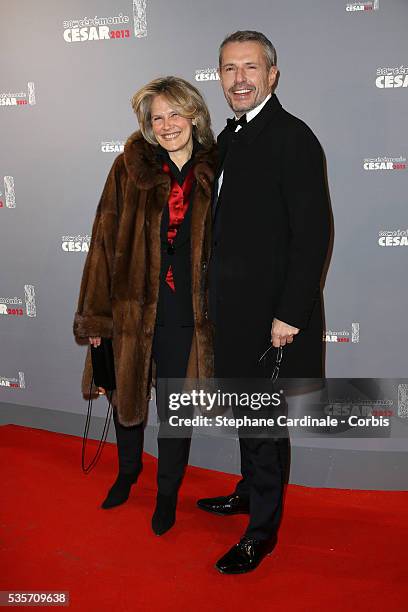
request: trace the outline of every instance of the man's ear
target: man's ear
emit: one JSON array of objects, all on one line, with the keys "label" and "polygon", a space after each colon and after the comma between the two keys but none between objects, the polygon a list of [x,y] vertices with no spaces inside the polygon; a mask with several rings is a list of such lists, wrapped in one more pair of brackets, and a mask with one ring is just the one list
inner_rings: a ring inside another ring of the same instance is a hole
[{"label": "man's ear", "polygon": [[268,78],[268,82],[271,89],[273,88],[276,83],[278,75],[278,70],[277,66],[271,66],[270,70],[269,68]]}]

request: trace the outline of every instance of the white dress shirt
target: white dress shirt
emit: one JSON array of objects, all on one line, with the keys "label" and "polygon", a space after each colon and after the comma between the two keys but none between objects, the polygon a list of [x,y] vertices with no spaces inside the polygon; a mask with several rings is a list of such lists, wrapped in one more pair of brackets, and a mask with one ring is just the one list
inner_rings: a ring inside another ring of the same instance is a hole
[{"label": "white dress shirt", "polygon": [[[253,119],[262,109],[270,98],[271,98],[271,94],[269,94],[260,104],[253,109],[247,112],[246,115],[247,123]],[[223,181],[223,171],[222,171],[218,180],[218,196],[219,196]],[[235,132],[238,132],[242,127],[241,125],[237,125]]]}]

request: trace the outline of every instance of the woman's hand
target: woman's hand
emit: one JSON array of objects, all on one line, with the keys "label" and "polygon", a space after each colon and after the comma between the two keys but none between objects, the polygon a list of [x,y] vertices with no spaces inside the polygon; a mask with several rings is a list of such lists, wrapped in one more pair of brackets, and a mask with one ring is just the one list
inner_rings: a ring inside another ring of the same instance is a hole
[{"label": "woman's hand", "polygon": [[[100,346],[101,342],[101,337],[89,337],[89,342],[93,347],[97,347]],[[104,388],[100,387],[98,387],[98,394],[101,395],[106,394],[106,392]]]}]

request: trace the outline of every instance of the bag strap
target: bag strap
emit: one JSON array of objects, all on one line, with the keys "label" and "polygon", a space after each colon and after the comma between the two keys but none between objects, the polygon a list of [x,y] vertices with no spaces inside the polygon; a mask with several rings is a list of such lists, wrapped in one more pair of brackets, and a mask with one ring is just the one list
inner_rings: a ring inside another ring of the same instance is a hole
[{"label": "bag strap", "polygon": [[87,474],[94,468],[100,457],[108,434],[113,408],[111,403],[113,390],[107,395],[108,401],[108,409],[101,438],[95,455],[88,465],[87,467],[85,464],[85,457],[86,445],[88,438],[89,428],[91,420],[93,400],[91,395],[94,378],[92,374],[89,394],[88,407],[82,443],[82,458],[81,463],[83,472]]}]

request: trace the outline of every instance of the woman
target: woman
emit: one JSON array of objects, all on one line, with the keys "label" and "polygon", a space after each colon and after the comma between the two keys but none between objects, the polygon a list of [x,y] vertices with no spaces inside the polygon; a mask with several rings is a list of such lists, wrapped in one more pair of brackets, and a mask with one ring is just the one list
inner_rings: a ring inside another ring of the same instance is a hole
[{"label": "woman", "polygon": [[[117,157],[108,176],[96,214],[89,251],[85,264],[73,332],[77,338],[88,338],[92,346],[99,346],[102,337],[112,339],[115,366],[116,386],[112,399],[119,460],[119,473],[102,506],[106,509],[124,503],[142,468],[143,426],[147,412],[153,369],[157,378],[208,378],[213,372],[211,326],[208,320],[205,276],[209,254],[211,222],[211,193],[215,164],[215,147],[208,109],[198,90],[182,78],[167,77],[154,80],[136,93],[131,101],[141,128],[127,140],[123,153]],[[177,495],[189,454],[190,438],[164,438],[158,435],[158,493],[151,526],[157,535],[163,534],[174,525]],[[89,393],[91,374],[90,350],[88,350],[83,379],[83,393]],[[159,406],[159,414],[162,418],[167,406]]]}]

